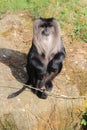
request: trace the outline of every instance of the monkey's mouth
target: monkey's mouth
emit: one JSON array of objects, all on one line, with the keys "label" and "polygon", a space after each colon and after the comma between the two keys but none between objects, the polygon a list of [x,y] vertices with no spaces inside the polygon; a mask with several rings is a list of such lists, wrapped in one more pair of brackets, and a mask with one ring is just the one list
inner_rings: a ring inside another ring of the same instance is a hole
[{"label": "monkey's mouth", "polygon": [[50,31],[48,29],[44,29],[42,32],[43,35],[48,36],[50,35]]}]

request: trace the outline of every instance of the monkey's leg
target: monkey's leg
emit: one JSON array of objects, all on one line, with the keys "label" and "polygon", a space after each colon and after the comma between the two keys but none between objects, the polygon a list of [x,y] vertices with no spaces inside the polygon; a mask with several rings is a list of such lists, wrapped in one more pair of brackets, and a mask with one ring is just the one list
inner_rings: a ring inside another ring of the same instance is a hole
[{"label": "monkey's leg", "polygon": [[[47,97],[47,95],[44,91],[42,92],[38,90],[37,91],[36,95],[40,98],[42,99],[46,99]],[[37,88],[41,89],[45,84],[45,78],[41,79],[43,80],[38,81]]]},{"label": "monkey's leg", "polygon": [[62,63],[58,64],[53,66],[51,66],[51,69],[52,73],[51,71],[47,77],[46,76],[45,82],[45,86],[47,91],[51,91],[53,87],[52,80],[56,77],[59,72],[60,74],[60,72],[62,68]]}]

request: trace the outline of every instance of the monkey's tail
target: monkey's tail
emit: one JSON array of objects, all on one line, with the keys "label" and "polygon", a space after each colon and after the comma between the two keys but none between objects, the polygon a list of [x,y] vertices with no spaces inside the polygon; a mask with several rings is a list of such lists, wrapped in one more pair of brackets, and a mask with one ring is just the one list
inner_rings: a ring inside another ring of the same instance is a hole
[{"label": "monkey's tail", "polygon": [[17,96],[25,90],[26,88],[24,85],[21,89],[11,94],[7,97],[8,99],[13,98]]}]

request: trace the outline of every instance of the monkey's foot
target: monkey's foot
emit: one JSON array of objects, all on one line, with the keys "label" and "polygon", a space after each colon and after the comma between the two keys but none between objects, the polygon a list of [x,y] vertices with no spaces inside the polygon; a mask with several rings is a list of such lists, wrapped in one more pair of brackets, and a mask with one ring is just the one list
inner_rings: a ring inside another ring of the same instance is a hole
[{"label": "monkey's foot", "polygon": [[42,99],[46,99],[47,98],[47,94],[45,92],[41,92],[37,90],[33,89],[31,89],[32,92],[40,98]]},{"label": "monkey's foot", "polygon": [[36,94],[39,98],[44,99],[48,98],[47,97],[47,94],[44,92],[37,91],[37,94]]},{"label": "monkey's foot", "polygon": [[33,89],[30,90],[35,94],[37,94],[37,90]]}]

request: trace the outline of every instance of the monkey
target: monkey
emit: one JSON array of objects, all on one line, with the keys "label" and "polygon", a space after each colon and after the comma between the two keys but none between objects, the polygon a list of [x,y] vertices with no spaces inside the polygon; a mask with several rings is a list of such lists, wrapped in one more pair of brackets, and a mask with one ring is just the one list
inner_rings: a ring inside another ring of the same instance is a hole
[{"label": "monkey", "polygon": [[[29,77],[27,82],[26,85],[31,85],[32,87],[41,89],[44,85],[47,91],[51,91],[53,87],[53,86],[52,82],[55,77],[61,72],[63,65],[63,61],[66,56],[66,53],[65,48],[62,41],[61,35],[61,31],[59,22],[54,18],[44,18],[40,17],[34,21],[33,30],[33,36],[32,43],[31,47],[27,56],[27,63],[26,67],[27,71]],[[48,95],[47,95],[45,91],[42,92],[38,90],[32,89],[32,92],[38,96],[38,97],[42,99],[46,99]],[[8,98],[11,98],[16,96],[20,94],[26,88],[24,85],[20,90],[8,96]]]}]

